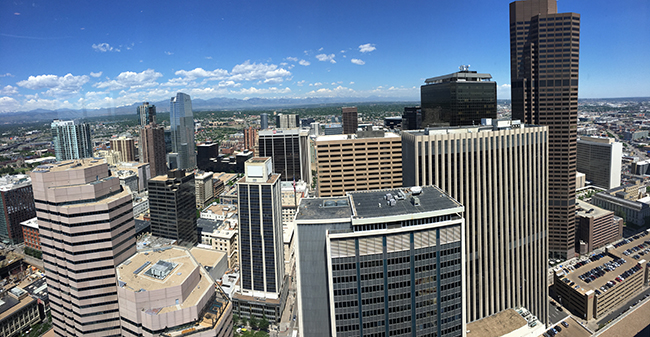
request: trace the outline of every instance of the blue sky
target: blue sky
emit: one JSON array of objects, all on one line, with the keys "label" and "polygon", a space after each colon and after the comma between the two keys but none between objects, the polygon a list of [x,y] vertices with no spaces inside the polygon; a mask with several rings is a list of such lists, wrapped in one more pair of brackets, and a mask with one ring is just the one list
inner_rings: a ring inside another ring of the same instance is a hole
[{"label": "blue sky", "polygon": [[[471,64],[471,70],[491,73],[499,88],[498,98],[509,98],[509,56],[508,1],[465,0],[461,1],[246,1],[34,1],[29,2],[1,0],[0,5],[0,112],[44,109],[115,107],[139,102],[167,99],[180,90],[196,98],[230,97],[237,98],[264,97],[390,97],[419,100],[419,87],[426,78],[456,72],[460,64]],[[650,2],[643,0],[604,1],[559,0],[558,11],[581,13],[580,98],[650,96]]]}]

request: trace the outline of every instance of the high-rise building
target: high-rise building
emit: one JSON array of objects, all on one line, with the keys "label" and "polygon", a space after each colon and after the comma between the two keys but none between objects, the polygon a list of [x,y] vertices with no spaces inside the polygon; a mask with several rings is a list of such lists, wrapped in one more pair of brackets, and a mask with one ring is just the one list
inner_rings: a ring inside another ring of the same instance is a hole
[{"label": "high-rise building", "polygon": [[89,158],[93,157],[93,151],[90,127],[87,123],[79,123],[75,121],[68,121],[54,120],[51,125],[51,128],[56,157],[57,161],[61,161],[74,159]]},{"label": "high-rise building", "polygon": [[253,127],[246,127],[248,128],[244,128],[244,143],[245,149],[249,150],[249,151],[253,152],[253,155],[255,155],[255,150],[258,146],[258,142],[259,136],[258,134],[259,130]]},{"label": "high-rise building", "polygon": [[463,266],[465,262],[463,206],[435,186],[418,187],[352,192],[343,197],[319,198],[302,198],[296,217],[297,298],[300,335],[313,337],[344,336],[463,336],[465,329],[465,298],[463,291],[466,277]]},{"label": "high-rise building", "polygon": [[140,144],[142,151],[140,154],[140,162],[150,164],[150,168],[151,176],[153,177],[161,175],[166,175],[167,171],[166,156],[164,133],[164,127],[153,124],[149,124],[140,129]]},{"label": "high-rise building", "polygon": [[575,230],[575,205],[576,153],[580,24],[580,15],[575,13],[557,13],[557,0],[524,0],[510,3],[510,33],[512,118],[522,120],[525,124],[544,125],[549,127],[549,160],[548,164],[549,178],[549,252],[552,257],[563,258],[570,258],[574,256]]},{"label": "high-rise building", "polygon": [[133,138],[121,137],[115,139],[110,139],[110,144],[111,150],[119,152],[119,160],[122,162],[132,162],[136,161],[135,146],[135,142]]},{"label": "high-rise building", "polygon": [[212,169],[213,163],[211,159],[217,159],[219,156],[219,143],[205,142],[207,143],[199,144],[197,146],[197,167],[201,170],[209,171]]},{"label": "high-rise building", "polygon": [[343,134],[355,134],[357,130],[358,126],[358,112],[356,107],[342,107],[342,120]]},{"label": "high-rise building", "polygon": [[465,206],[465,234],[467,288],[467,321],[470,322],[487,317],[509,308],[526,307],[543,322],[547,322],[547,192],[547,150],[548,128],[538,126],[525,126],[514,121],[504,120],[479,127],[441,128],[402,132],[403,179],[405,186],[413,185],[418,186],[435,185]]},{"label": "high-rise building", "polygon": [[315,154],[317,181],[317,192],[320,197],[343,196],[347,192],[402,187],[402,153],[401,138],[397,134],[383,131],[360,131],[355,134],[349,135],[325,135],[316,137],[313,142]]},{"label": "high-rise building", "polygon": [[212,202],[214,196],[213,183],[213,172],[208,172],[198,171],[195,175],[195,187],[196,207],[202,210]]},{"label": "high-rise building", "polygon": [[268,114],[266,113],[262,113],[260,116],[260,122],[261,130],[269,129],[268,128]]},{"label": "high-rise building", "polygon": [[173,169],[168,171],[167,175],[160,175],[149,180],[148,183],[151,226],[151,232],[155,236],[176,240],[179,245],[190,246],[195,245],[198,241],[199,236],[196,225],[196,206],[194,173],[185,173],[185,171]]},{"label": "high-rise building", "polygon": [[140,118],[140,127],[143,127],[149,124],[156,124],[156,118],[155,120],[156,113],[156,109],[155,105],[150,105],[149,102],[144,102],[142,105],[138,106],[137,111]]},{"label": "high-rise building", "polygon": [[42,250],[54,330],[56,336],[121,336],[115,267],[136,252],[135,233],[131,194],[119,186],[119,180],[109,175],[108,165],[100,161],[87,159],[39,166],[31,174]]},{"label": "high-rise building", "polygon": [[283,129],[291,129],[300,127],[300,120],[299,115],[295,114],[278,114],[276,117],[276,128]]},{"label": "high-rise building", "polygon": [[280,176],[272,172],[272,158],[266,158],[254,157],[245,162],[245,176],[237,182],[237,186],[239,225],[239,234],[238,238],[240,273],[240,291],[233,298],[236,313],[248,317],[253,316],[259,317],[266,316],[269,321],[279,321],[286,298],[286,292],[284,288],[285,281],[283,243]]},{"label": "high-rise building", "polygon": [[621,142],[616,142],[613,138],[593,137],[588,137],[584,136],[577,140],[577,170],[586,175],[586,180],[590,181],[592,185],[603,188],[607,190],[617,187],[621,185],[621,173],[623,148]]},{"label": "high-rise building", "polygon": [[418,107],[405,107],[402,116],[402,130],[416,130],[421,129],[422,123],[422,111],[421,107],[417,106]]},{"label": "high-rise building", "polygon": [[23,231],[21,223],[35,217],[36,213],[31,179],[28,175],[17,175],[0,177],[0,240],[15,244],[23,242]]},{"label": "high-rise building", "polygon": [[491,74],[483,74],[467,70],[468,66],[461,66],[461,71],[446,75],[426,79],[425,84],[421,86],[422,127],[447,125],[451,126],[480,125],[482,118],[497,118],[496,95],[496,82],[491,81]]},{"label": "high-rise building", "polygon": [[281,175],[281,179],[285,181],[299,180],[308,181],[310,173],[308,149],[308,131],[303,132],[299,129],[295,128],[294,129],[272,130],[261,130],[259,133],[259,152],[256,156],[263,157],[269,157],[273,158],[273,172]]},{"label": "high-rise building", "polygon": [[171,129],[172,151],[177,155],[171,156],[176,162],[171,167],[183,170],[196,168],[196,155],[194,131],[194,123],[191,99],[189,95],[179,92],[176,96],[171,98],[170,105],[170,121]]}]

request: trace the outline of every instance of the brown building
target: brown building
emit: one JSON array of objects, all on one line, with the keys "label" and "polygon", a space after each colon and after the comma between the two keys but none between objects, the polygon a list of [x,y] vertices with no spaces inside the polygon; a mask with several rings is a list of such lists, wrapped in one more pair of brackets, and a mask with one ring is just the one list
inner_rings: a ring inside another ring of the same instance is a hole
[{"label": "brown building", "polygon": [[29,220],[21,222],[22,228],[23,233],[24,243],[26,247],[30,247],[34,249],[41,250],[40,239],[38,227],[38,221],[36,217]]},{"label": "brown building", "polygon": [[117,139],[111,139],[110,142],[111,150],[115,151],[119,151],[120,155],[120,162],[132,162],[136,160],[135,142],[133,138],[127,138],[121,137]]},{"label": "brown building", "polygon": [[31,173],[45,270],[54,330],[56,336],[108,336],[121,335],[115,267],[136,252],[135,233],[131,194],[120,187],[119,180],[109,175],[108,165],[99,160],[85,159],[40,166]]},{"label": "brown building", "polygon": [[524,0],[510,3],[511,84],[512,118],[521,120],[527,124],[544,125],[549,127],[549,254],[554,257],[563,258],[572,258],[575,252],[575,199],[577,118],[578,98],[578,73],[580,26],[580,15],[575,13],[557,13],[557,0]]},{"label": "brown building", "polygon": [[361,131],[356,134],[348,135],[330,135],[317,137],[314,144],[315,150],[318,195],[321,197],[342,196],[347,192],[370,190],[402,187],[402,148],[401,139],[397,134],[380,131]]},{"label": "brown building", "polygon": [[576,214],[576,249],[580,254],[584,254],[622,238],[624,218],[614,217],[614,212],[606,210],[583,201],[577,199]]},{"label": "brown building", "polygon": [[258,147],[258,129],[257,129],[253,127],[246,127],[248,128],[244,128],[244,143],[245,149],[246,149],[253,152],[253,156],[255,156],[256,151],[255,150],[256,147]]},{"label": "brown building", "polygon": [[167,174],[166,152],[165,143],[164,129],[162,126],[158,126],[154,124],[150,124],[140,129],[141,139],[141,143],[142,152],[140,156],[140,161],[144,163],[149,163],[150,167],[151,177]]},{"label": "brown building", "polygon": [[356,107],[342,107],[342,122],[343,134],[355,134],[358,128],[358,113]]}]

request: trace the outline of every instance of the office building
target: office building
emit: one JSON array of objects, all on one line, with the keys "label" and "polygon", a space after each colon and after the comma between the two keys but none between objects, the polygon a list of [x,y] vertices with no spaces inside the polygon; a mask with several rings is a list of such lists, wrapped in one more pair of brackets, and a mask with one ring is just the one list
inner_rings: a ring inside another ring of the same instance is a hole
[{"label": "office building", "polygon": [[580,15],[575,13],[557,13],[557,0],[523,0],[510,3],[511,98],[513,119],[518,119],[527,124],[544,125],[549,127],[548,186],[549,252],[552,257],[565,259],[572,258],[575,252],[575,198],[577,117],[578,103],[578,85],[580,26]]},{"label": "office building", "polygon": [[222,220],[209,219],[204,217],[202,211],[201,218],[197,219],[197,225],[201,231],[201,243],[209,246],[213,249],[224,253],[227,258],[227,268],[234,269],[238,266],[238,240],[237,229]]},{"label": "office building", "polygon": [[169,239],[176,240],[178,245],[189,246],[195,245],[198,241],[198,234],[196,224],[196,206],[194,173],[187,173],[182,170],[170,170],[167,174],[155,177],[148,181],[150,215],[151,221],[151,230],[153,235]]},{"label": "office building", "polygon": [[511,120],[486,121],[486,125],[478,127],[442,128],[402,132],[403,180],[405,186],[413,185],[418,186],[435,185],[465,206],[465,234],[467,288],[467,320],[471,322],[492,315],[509,308],[525,307],[546,324],[547,317],[547,185],[547,127],[527,126]]},{"label": "office building", "polygon": [[295,114],[279,114],[275,116],[276,124],[276,128],[281,129],[288,129],[299,128],[300,126],[300,120],[299,115]]},{"label": "office building", "polygon": [[[496,102],[496,82],[491,81],[491,74],[483,74],[468,70],[468,66],[461,66],[461,71],[446,75],[426,79],[425,84],[421,86],[421,101],[422,127],[433,126],[453,126],[480,125],[482,118],[496,119],[497,115]],[[408,111],[412,114],[417,113],[417,111]]]},{"label": "office building", "polygon": [[133,138],[119,137],[120,138],[110,140],[110,146],[112,151],[119,151],[119,162],[132,162],[136,161],[136,155],[135,142]]},{"label": "office building", "polygon": [[36,217],[36,211],[34,201],[34,197],[31,179],[28,175],[18,174],[20,175],[8,175],[0,178],[0,240],[7,244],[17,244],[23,242],[23,232],[21,223]]},{"label": "office building", "polygon": [[260,124],[261,130],[269,129],[268,128],[268,114],[266,113],[262,113],[260,116]]},{"label": "office building", "polygon": [[435,186],[418,187],[352,192],[343,197],[302,199],[296,216],[297,254],[297,296],[300,336],[462,336],[465,329],[464,288],[465,272],[463,266],[465,262],[463,206]]},{"label": "office building", "polygon": [[623,226],[624,222],[622,218],[614,215],[614,213],[580,200],[576,200],[576,249],[581,255],[623,238]]},{"label": "office building", "polygon": [[402,116],[402,130],[417,130],[422,128],[422,111],[421,107],[418,106],[414,107],[405,107]]},{"label": "office building", "polygon": [[215,159],[219,157],[219,144],[217,143],[208,142],[197,145],[197,165],[200,170],[209,171],[211,167],[212,163],[212,159]]},{"label": "office building", "polygon": [[384,128],[391,130],[400,129],[401,129],[402,118],[401,116],[397,116],[395,117],[385,117],[384,120]]},{"label": "office building", "polygon": [[240,291],[236,293],[233,299],[236,311],[238,315],[248,317],[255,316],[259,318],[265,316],[270,321],[279,321],[286,299],[283,244],[280,176],[272,172],[273,167],[271,158],[254,157],[245,163],[245,176],[237,182],[238,211],[239,219],[239,234],[238,238],[240,273]]},{"label": "office building", "polygon": [[111,171],[118,176],[122,173],[123,174],[133,173],[136,178],[136,184],[132,192],[144,192],[147,188],[147,182],[151,177],[152,179],[151,166],[149,163],[132,162],[122,162],[112,167],[111,166]]},{"label": "office building", "polygon": [[629,173],[636,175],[646,175],[650,174],[649,170],[650,168],[650,160],[646,160],[642,161],[637,161],[632,163],[631,166],[631,172]]},{"label": "office building", "polygon": [[209,272],[211,266],[198,261],[203,260],[216,260],[223,253],[202,249],[187,249],[175,246],[165,248],[139,251],[117,266],[116,270],[118,286],[117,290],[122,330],[122,336],[178,336],[192,334],[199,336],[228,337],[233,335],[232,312],[232,304],[221,288],[217,285],[214,278]]},{"label": "office building", "polygon": [[213,182],[213,172],[208,172],[198,171],[195,175],[195,187],[196,207],[202,210],[212,202],[214,197]]},{"label": "office building", "polygon": [[343,134],[355,134],[357,130],[358,126],[358,113],[356,107],[342,107],[342,120]]},{"label": "office building", "polygon": [[614,138],[592,137],[586,137],[584,136],[577,140],[577,164],[576,169],[586,175],[586,179],[591,182],[591,185],[607,189],[618,187],[621,183],[621,173],[623,146],[621,142],[616,142]]},{"label": "office building", "polygon": [[51,129],[53,140],[56,158],[57,161],[71,160],[74,159],[89,158],[93,156],[93,152],[90,126],[85,123],[79,123],[75,121],[68,121],[54,120],[51,125]]},{"label": "office building", "polygon": [[0,298],[0,335],[6,337],[23,336],[25,331],[40,322],[37,300],[31,296],[24,290],[15,286]]},{"label": "office building", "polygon": [[149,163],[151,175],[153,177],[160,175],[164,175],[167,173],[166,152],[164,134],[164,127],[151,124],[140,129],[140,146],[142,150],[140,154],[140,163]]},{"label": "office building", "polygon": [[39,230],[38,229],[38,220],[35,216],[34,218],[21,222],[22,229],[24,242],[25,247],[29,247],[40,251],[41,250]]},{"label": "office building", "polygon": [[196,168],[196,154],[194,132],[194,123],[191,99],[189,95],[179,92],[176,96],[171,98],[170,105],[171,144],[172,146],[172,151],[175,155],[170,155],[170,167],[183,170]]},{"label": "office building", "polygon": [[613,309],[626,302],[633,296],[639,293],[643,288],[647,271],[647,260],[637,254],[639,247],[643,247],[640,251],[646,253],[650,253],[649,229],[629,238],[606,247],[605,253],[591,255],[589,260],[564,265],[564,268],[556,268],[554,275],[554,288],[560,300],[560,304],[569,310],[576,317],[586,320],[602,318]]},{"label": "office building", "polygon": [[155,105],[150,105],[149,102],[144,102],[143,104],[137,107],[137,111],[140,119],[140,127],[144,127],[150,124],[156,124],[156,109]]},{"label": "office building", "polygon": [[309,152],[308,131],[301,131],[300,129],[294,128],[295,129],[273,130],[263,130],[259,132],[259,152],[256,156],[263,157],[269,157],[273,158],[273,172],[279,174],[284,181],[297,181],[301,180],[305,181],[309,181],[311,173],[309,165]]},{"label": "office building", "polygon": [[343,196],[347,192],[402,187],[402,149],[401,138],[395,133],[380,131],[361,131],[355,134],[345,135],[317,136],[313,142],[315,154],[317,179],[316,181],[317,193],[320,197]]},{"label": "office building", "polygon": [[246,127],[248,128],[244,128],[244,145],[246,150],[252,151],[254,156],[255,156],[255,150],[258,146],[258,138],[259,138],[258,134],[259,130],[253,127]]},{"label": "office building", "polygon": [[646,218],[650,216],[650,197],[639,198],[639,187],[644,186],[637,183],[625,185],[612,189],[598,193],[592,196],[590,203],[596,206],[612,212],[617,216],[623,218],[625,222],[637,226],[646,226]]},{"label": "office building", "polygon": [[59,336],[121,336],[115,271],[114,267],[136,252],[135,233],[132,206],[132,195],[119,186],[119,180],[109,175],[108,165],[97,160],[87,159],[40,166],[31,172],[36,206],[44,267],[46,274],[54,333]]}]

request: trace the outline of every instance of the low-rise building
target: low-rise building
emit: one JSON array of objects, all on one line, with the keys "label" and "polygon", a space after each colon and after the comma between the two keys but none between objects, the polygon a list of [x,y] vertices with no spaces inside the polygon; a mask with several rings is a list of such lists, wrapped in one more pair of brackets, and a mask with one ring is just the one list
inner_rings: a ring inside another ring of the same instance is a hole
[{"label": "low-rise building", "polygon": [[624,219],[624,221],[638,226],[644,226],[646,217],[650,216],[650,197],[643,198],[639,198],[640,194],[640,189],[643,185],[638,183],[625,185],[596,194],[591,197],[591,204],[595,205],[601,208],[614,212],[615,215]]},{"label": "low-rise building", "polygon": [[614,215],[614,212],[603,209],[578,199],[576,203],[576,250],[582,254],[592,251],[622,238],[623,232],[623,219]]},{"label": "low-rise building", "polygon": [[200,171],[195,174],[195,187],[196,207],[201,210],[211,203],[214,197],[213,180],[213,172],[206,172]]},{"label": "low-rise building", "polygon": [[24,242],[25,246],[28,247],[39,250],[41,250],[40,239],[38,228],[38,221],[36,217],[32,218],[32,219],[21,222],[23,234]]},{"label": "low-rise building", "polygon": [[28,329],[40,320],[38,310],[37,301],[22,289],[17,287],[10,290],[5,297],[0,298],[0,336],[10,337],[21,336],[22,332]]},{"label": "low-rise building", "polygon": [[119,314],[120,314],[123,336],[177,336],[190,334],[201,337],[214,336],[220,337],[232,336],[232,304],[209,273],[187,249],[179,247],[166,247],[158,249],[139,251],[128,259],[117,266]]},{"label": "low-rise building", "polygon": [[197,219],[197,227],[199,227],[201,231],[201,243],[226,254],[228,263],[227,264],[229,269],[232,269],[236,267],[238,263],[238,246],[237,231],[233,227],[229,227],[228,224],[221,220],[212,220],[204,218]]}]

